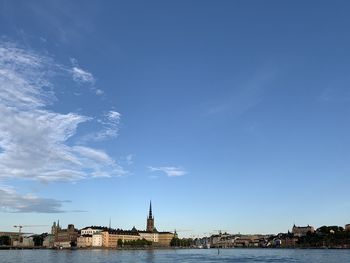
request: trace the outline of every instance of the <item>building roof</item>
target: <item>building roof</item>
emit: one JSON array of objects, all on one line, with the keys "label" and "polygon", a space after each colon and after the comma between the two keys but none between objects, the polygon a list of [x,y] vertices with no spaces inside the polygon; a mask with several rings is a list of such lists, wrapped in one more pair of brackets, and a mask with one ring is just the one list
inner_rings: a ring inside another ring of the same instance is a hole
[{"label": "building roof", "polygon": [[139,236],[139,232],[137,231],[128,230],[118,229],[110,229],[102,231],[104,232],[108,232],[110,234],[127,235],[132,235]]},{"label": "building roof", "polygon": [[82,230],[92,229],[99,230],[104,230],[108,229],[108,227],[100,226],[88,226],[81,229]]}]

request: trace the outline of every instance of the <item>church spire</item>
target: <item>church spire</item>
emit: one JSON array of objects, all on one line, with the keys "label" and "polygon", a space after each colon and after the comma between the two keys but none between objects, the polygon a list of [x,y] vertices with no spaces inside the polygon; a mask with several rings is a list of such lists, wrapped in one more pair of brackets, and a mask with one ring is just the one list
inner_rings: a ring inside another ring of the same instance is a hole
[{"label": "church spire", "polygon": [[152,212],[152,205],[150,200],[149,213],[147,220],[147,224],[146,231],[149,232],[154,232],[155,228],[154,227],[154,218]]},{"label": "church spire", "polygon": [[150,200],[149,214],[149,218],[153,218],[152,213],[152,205]]}]

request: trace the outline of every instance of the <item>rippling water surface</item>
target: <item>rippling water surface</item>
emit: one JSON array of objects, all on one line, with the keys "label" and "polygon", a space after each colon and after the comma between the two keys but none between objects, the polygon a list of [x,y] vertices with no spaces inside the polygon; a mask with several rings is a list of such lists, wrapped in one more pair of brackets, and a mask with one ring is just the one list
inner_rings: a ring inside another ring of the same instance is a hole
[{"label": "rippling water surface", "polygon": [[105,250],[78,250],[74,251],[66,250],[59,251],[55,250],[0,250],[0,262],[13,263],[29,262],[32,263],[61,263],[65,262],[84,263],[102,263],[147,262],[161,263],[170,262],[181,262],[185,263],[200,262],[259,262],[263,263],[272,262],[290,262],[313,263],[330,263],[334,262],[339,263],[346,263],[350,262],[350,250],[313,250],[271,249],[221,249],[219,255],[217,250],[213,249],[203,250],[183,250],[143,250],[127,251]]}]

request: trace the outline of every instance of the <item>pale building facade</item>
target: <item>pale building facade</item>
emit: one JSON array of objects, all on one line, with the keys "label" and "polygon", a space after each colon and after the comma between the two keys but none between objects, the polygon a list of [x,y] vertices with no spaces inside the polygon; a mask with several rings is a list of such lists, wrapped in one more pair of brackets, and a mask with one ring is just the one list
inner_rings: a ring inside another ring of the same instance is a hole
[{"label": "pale building facade", "polygon": [[91,247],[92,245],[92,235],[82,235],[84,236],[79,236],[77,239],[77,247],[83,248],[87,247]]},{"label": "pale building facade", "polygon": [[146,241],[151,241],[153,243],[158,243],[159,241],[159,236],[158,232],[153,232],[139,231],[140,238],[143,239],[148,240]]},{"label": "pale building facade", "polygon": [[81,233],[82,237],[84,235],[92,235],[100,232],[106,228],[100,227],[86,227],[82,229],[81,228]]},{"label": "pale building facade", "polygon": [[54,246],[54,242],[55,236],[51,234],[49,234],[49,235],[45,237],[43,243],[43,247],[48,248],[52,248]]},{"label": "pale building facade", "polygon": [[93,234],[92,239],[92,247],[102,247],[102,234],[100,231],[99,233]]},{"label": "pale building facade", "polygon": [[138,232],[131,231],[115,230],[110,229],[102,232],[102,246],[108,248],[116,248],[118,244],[118,240],[121,240],[122,242],[136,240],[140,239],[140,236]]}]

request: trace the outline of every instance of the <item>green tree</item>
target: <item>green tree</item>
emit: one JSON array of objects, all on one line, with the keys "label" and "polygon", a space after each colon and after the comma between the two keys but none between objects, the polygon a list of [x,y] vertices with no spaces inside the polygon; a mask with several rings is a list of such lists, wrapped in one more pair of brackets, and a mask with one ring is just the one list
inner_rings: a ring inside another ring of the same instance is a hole
[{"label": "green tree", "polygon": [[9,236],[3,235],[4,236],[0,236],[0,246],[10,246],[11,244],[11,240]]},{"label": "green tree", "polygon": [[42,235],[38,235],[33,237],[34,246],[43,246],[44,237]]},{"label": "green tree", "polygon": [[123,246],[123,242],[122,239],[118,239],[117,244],[118,247],[122,247]]}]

